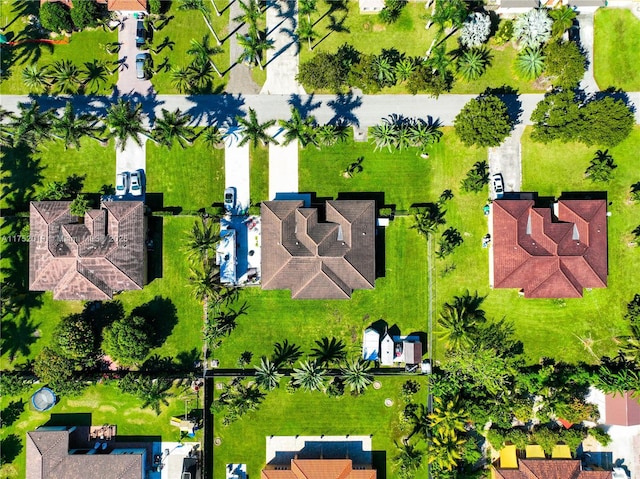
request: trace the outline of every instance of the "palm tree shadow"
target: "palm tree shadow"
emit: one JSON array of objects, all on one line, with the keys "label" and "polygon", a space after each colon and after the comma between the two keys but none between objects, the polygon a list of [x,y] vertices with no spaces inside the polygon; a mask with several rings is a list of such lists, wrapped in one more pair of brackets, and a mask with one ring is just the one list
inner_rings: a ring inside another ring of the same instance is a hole
[{"label": "palm tree shadow", "polygon": [[24,145],[10,148],[5,148],[2,156],[3,170],[8,173],[2,180],[2,189],[0,194],[0,198],[5,199],[10,207],[15,211],[25,211],[35,192],[35,188],[42,185],[42,181],[44,177],[42,173],[45,169],[41,164],[41,159],[33,157],[33,151],[28,147]]},{"label": "palm tree shadow", "polygon": [[220,128],[236,124],[236,117],[247,115],[242,108],[245,103],[244,97],[240,94],[221,94],[223,95],[205,96],[196,95],[187,97],[187,100],[192,102],[193,106],[185,112],[191,115],[195,122],[211,125],[216,125]]},{"label": "palm tree shadow", "polygon": [[304,102],[303,100],[303,96],[298,94],[292,94],[287,103],[292,107],[299,111],[302,118],[306,118],[313,111],[317,109],[322,105],[321,101],[314,103],[314,94],[312,93],[309,95],[304,96]]},{"label": "palm tree shadow", "polygon": [[337,20],[335,16],[329,15],[330,24],[327,27],[328,32],[319,40],[315,43],[312,49],[314,49],[319,45],[333,33],[350,33],[350,30],[344,26],[344,22],[346,21],[347,15],[346,13],[340,20]]},{"label": "palm tree shadow", "polygon": [[0,350],[2,355],[8,354],[10,362],[14,360],[18,354],[28,357],[31,351],[31,345],[37,341],[36,332],[38,328],[39,324],[32,323],[27,317],[27,315],[21,315],[20,319],[6,319],[2,321],[0,332],[1,330]]},{"label": "palm tree shadow", "polygon": [[360,123],[358,117],[352,112],[362,106],[362,97],[358,96],[356,97],[352,91],[345,94],[337,94],[335,100],[331,100],[327,104],[334,112],[333,117],[329,120],[328,124],[338,125],[341,124],[350,124],[359,127]]}]

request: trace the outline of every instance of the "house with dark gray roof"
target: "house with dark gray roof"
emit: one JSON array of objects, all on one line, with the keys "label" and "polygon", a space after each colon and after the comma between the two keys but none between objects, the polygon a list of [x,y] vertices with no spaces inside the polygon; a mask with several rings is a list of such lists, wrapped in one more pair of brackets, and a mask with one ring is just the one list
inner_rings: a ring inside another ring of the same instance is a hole
[{"label": "house with dark gray roof", "polygon": [[126,290],[139,290],[145,285],[147,268],[145,239],[146,229],[146,219],[144,215],[144,203],[137,201],[116,201],[102,202],[101,208],[87,211],[82,219],[71,214],[69,201],[31,202],[30,209],[29,291],[52,291],[54,300],[107,300],[112,298],[114,293]]},{"label": "house with dark gray roof", "polygon": [[262,256],[261,260],[262,288],[266,290],[281,289],[290,289],[293,299],[349,299],[354,289],[373,289],[375,285],[375,233],[376,209],[374,200],[343,200],[327,201],[322,212],[316,207],[305,207],[302,200],[277,200],[261,203],[262,234],[261,239]]},{"label": "house with dark gray roof", "polygon": [[106,450],[92,448],[88,449],[70,449],[70,436],[75,432],[75,428],[57,427],[41,427],[36,430],[27,433],[26,444],[26,479],[78,479],[93,478],[116,479],[142,479],[146,477],[147,450],[142,447],[110,447]]}]

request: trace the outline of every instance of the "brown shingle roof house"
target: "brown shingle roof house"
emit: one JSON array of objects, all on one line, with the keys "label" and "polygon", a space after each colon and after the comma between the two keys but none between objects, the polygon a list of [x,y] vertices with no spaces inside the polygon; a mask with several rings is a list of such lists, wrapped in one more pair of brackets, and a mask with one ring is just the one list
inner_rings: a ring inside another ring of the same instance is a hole
[{"label": "brown shingle roof house", "polygon": [[71,430],[63,428],[41,428],[27,433],[26,446],[26,479],[78,479],[93,478],[116,479],[141,479],[145,477],[146,450],[142,448],[114,449],[108,454],[93,449],[80,451],[69,450],[69,442]]},{"label": "brown shingle roof house", "polygon": [[373,469],[353,469],[351,460],[347,459],[308,459],[302,460],[296,459],[292,459],[290,469],[265,469],[261,471],[261,479],[376,479],[378,473]]},{"label": "brown shingle roof house", "polygon": [[583,471],[581,465],[581,460],[563,459],[520,459],[518,462],[518,469],[506,469],[494,468],[493,473],[494,479],[612,479],[612,471]]},{"label": "brown shingle roof house", "polygon": [[143,203],[138,201],[115,201],[103,202],[100,209],[86,211],[83,224],[69,210],[70,202],[64,201],[31,202],[30,212],[29,291],[53,291],[53,298],[59,300],[109,300],[115,292],[141,289],[146,281],[146,247],[145,242],[146,222]]},{"label": "brown shingle roof house", "polygon": [[325,212],[326,221],[319,221],[319,209],[303,207],[303,201],[293,200],[277,200],[262,203],[261,210],[262,232],[262,258],[262,289],[290,289],[293,299],[349,299],[354,289],[373,289],[375,284],[375,200],[343,200],[327,201]]},{"label": "brown shingle roof house", "polygon": [[583,288],[603,288],[607,286],[607,220],[606,201],[602,199],[561,199],[551,207],[537,207],[532,199],[501,199],[493,201],[493,288],[520,288],[528,298],[582,298]]}]

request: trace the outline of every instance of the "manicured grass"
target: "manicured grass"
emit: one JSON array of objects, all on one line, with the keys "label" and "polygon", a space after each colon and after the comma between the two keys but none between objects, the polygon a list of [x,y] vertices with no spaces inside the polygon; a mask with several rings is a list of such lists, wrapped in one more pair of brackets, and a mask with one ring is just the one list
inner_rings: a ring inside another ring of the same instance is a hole
[{"label": "manicured grass", "polygon": [[224,149],[210,148],[201,141],[196,141],[193,145],[183,149],[176,143],[170,150],[165,147],[156,145],[151,141],[147,141],[147,191],[151,193],[162,193],[164,207],[180,207],[183,211],[196,210],[209,206],[214,202],[222,202],[224,188]]},{"label": "manicured grass", "polygon": [[[1,64],[3,73],[0,90],[4,94],[26,94],[30,92],[23,83],[21,76],[22,70],[28,65],[36,63],[41,68],[59,60],[69,60],[82,69],[84,63],[97,59],[109,62],[117,60],[117,54],[109,55],[106,51],[104,45],[111,42],[116,42],[118,38],[117,31],[112,32],[97,28],[80,32],[74,32],[71,36],[68,44],[23,43],[12,47],[3,47]],[[3,32],[10,41],[20,41],[35,37],[28,33],[29,24],[27,17],[31,15],[38,15],[38,3],[7,0],[0,1],[1,20],[5,26]],[[117,81],[117,72],[110,75],[106,83],[98,90],[90,93],[109,94]],[[55,39],[60,40],[63,36],[56,36]]]},{"label": "manicured grass", "polygon": [[628,91],[640,91],[640,72],[638,68],[640,61],[640,21],[629,11],[625,9],[598,9],[595,15],[594,23],[594,74],[599,87],[604,90],[611,86]]},{"label": "manicured grass", "polygon": [[[201,42],[204,36],[208,34],[210,47],[217,47],[217,43],[199,12],[195,11],[181,11],[177,9],[181,2],[171,2],[171,6],[166,15],[173,17],[163,29],[154,33],[152,47],[158,47],[167,36],[175,44],[172,50],[166,48],[156,54],[152,52],[153,60],[156,66],[163,64],[166,57],[170,66],[152,76],[151,80],[156,92],[163,94],[176,94],[180,93],[173,85],[171,79],[171,68],[187,66],[195,57],[186,53],[191,47],[191,40]],[[210,19],[213,28],[222,41],[228,35],[229,15],[228,8],[219,18],[212,9]],[[221,52],[214,54],[211,59],[222,73],[229,68],[229,41],[228,39],[219,47]],[[226,84],[227,77],[220,78],[214,71],[213,75],[214,81],[212,92],[221,92]]]},{"label": "manicured grass", "polygon": [[[266,443],[269,436],[324,435],[372,436],[372,450],[382,452],[386,466],[386,475],[380,470],[377,477],[396,479],[398,475],[393,464],[393,457],[398,453],[394,441],[399,442],[410,433],[410,426],[405,425],[403,431],[399,418],[405,404],[400,398],[401,386],[409,377],[377,377],[383,386],[377,391],[370,386],[363,395],[354,398],[347,393],[341,398],[332,398],[319,392],[306,392],[300,391],[290,394],[284,390],[288,379],[283,379],[280,388],[269,393],[257,411],[250,413],[229,426],[222,426],[222,414],[215,418],[215,436],[221,439],[221,446],[214,446],[214,477],[223,477],[226,463],[246,463],[249,477],[258,477],[266,459]],[[426,400],[426,388],[425,377],[413,376],[423,384],[421,390],[412,400],[417,403]],[[387,397],[394,400],[393,407],[386,407],[384,402]],[[426,467],[422,468],[415,477],[426,475]]]},{"label": "manicured grass", "polygon": [[[159,417],[151,408],[141,409],[141,401],[132,395],[121,393],[115,383],[90,386],[81,396],[74,398],[62,397],[53,409],[44,413],[36,411],[29,405],[30,397],[37,387],[18,397],[3,396],[0,400],[0,404],[3,409],[11,402],[22,400],[25,404],[24,411],[14,423],[3,428],[0,437],[4,439],[11,434],[17,435],[21,440],[21,450],[12,463],[6,464],[0,468],[0,476],[9,479],[17,479],[25,476],[26,452],[25,447],[26,433],[46,424],[50,421],[52,425],[77,425],[78,415],[91,415],[91,425],[113,424],[117,426],[117,440],[126,441],[126,436],[136,436],[145,441],[144,437],[148,437],[155,441],[178,441],[180,437],[179,429],[170,425],[170,417],[184,414],[184,400],[188,397],[192,400],[190,405],[195,406],[193,394],[188,395],[176,386],[172,390],[174,397],[170,398],[168,407],[163,405]],[[188,441],[202,441],[202,431]]]},{"label": "manicured grass", "polygon": [[[351,138],[346,142],[330,148],[317,149],[312,147],[300,151],[299,186],[301,191],[315,191],[318,195],[335,197],[339,192],[384,192],[385,204],[394,204],[400,210],[407,210],[412,204],[436,200],[441,191],[434,197],[431,190],[437,190],[441,185],[432,188],[432,169],[463,159],[470,161],[470,165],[486,157],[485,150],[465,148],[457,139],[450,128],[445,128],[445,139],[427,149],[430,155],[428,159],[421,158],[417,149],[390,152],[386,149],[374,151],[374,145],[370,143],[354,142]],[[344,169],[360,157],[364,158],[361,164],[363,171],[348,179],[343,176]]]},{"label": "manicured grass", "polygon": [[269,149],[264,147],[253,148],[251,145],[250,154],[250,180],[251,202],[253,204],[258,204],[262,201],[268,200],[269,191]]}]

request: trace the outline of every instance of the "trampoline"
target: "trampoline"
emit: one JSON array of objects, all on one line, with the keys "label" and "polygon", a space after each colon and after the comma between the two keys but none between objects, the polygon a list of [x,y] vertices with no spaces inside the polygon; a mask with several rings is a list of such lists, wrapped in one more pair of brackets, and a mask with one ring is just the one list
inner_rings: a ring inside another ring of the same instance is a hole
[{"label": "trampoline", "polygon": [[46,387],[43,387],[36,391],[33,395],[31,399],[32,404],[35,409],[41,412],[48,410],[54,406],[56,402],[56,396],[54,392],[50,389]]}]

